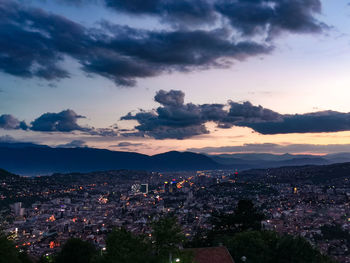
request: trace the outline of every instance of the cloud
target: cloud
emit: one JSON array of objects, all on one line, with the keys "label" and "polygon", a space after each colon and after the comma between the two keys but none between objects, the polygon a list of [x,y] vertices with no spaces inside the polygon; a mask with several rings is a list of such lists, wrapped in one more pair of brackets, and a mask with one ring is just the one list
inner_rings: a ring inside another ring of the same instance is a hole
[{"label": "cloud", "polygon": [[140,146],[145,144],[141,143],[137,143],[125,142],[121,142],[116,145],[112,145],[109,147],[128,147],[132,146],[136,147],[134,146]]},{"label": "cloud", "polygon": [[85,118],[85,116],[79,115],[74,111],[69,109],[56,113],[47,113],[43,114],[32,122],[30,128],[32,131],[49,132],[65,132],[80,131],[92,135],[100,136],[105,137],[113,137],[118,135],[116,128],[101,128],[87,127],[83,127],[78,124],[79,119]]},{"label": "cloud", "polygon": [[255,124],[256,123],[260,123],[268,121],[274,122],[282,120],[282,115],[269,109],[265,108],[264,109],[261,105],[257,106],[253,105],[248,101],[241,103],[234,102],[232,101],[228,101],[229,109],[226,116],[218,120],[219,122],[218,126],[222,128],[230,128],[235,125],[238,126],[246,126],[250,127],[251,123]]},{"label": "cloud", "polygon": [[9,114],[2,114],[4,115],[0,115],[0,128],[8,130],[17,129],[27,130],[28,126],[27,125],[24,121],[20,121],[16,118],[13,116]]},{"label": "cloud", "polygon": [[[218,128],[230,128],[234,126],[248,127],[262,134],[310,133],[350,131],[350,113],[344,113],[332,111],[324,111],[302,114],[282,114],[261,106],[256,106],[249,102],[238,103],[229,100],[226,104],[205,104],[197,105],[190,103],[185,104],[184,99],[185,93],[173,90],[169,91],[159,90],[155,96],[155,100],[161,104],[161,106],[151,111],[141,110],[135,114],[129,113],[121,118],[121,120],[136,120],[139,124],[134,128],[138,131],[132,135],[147,136],[157,139],[184,139],[203,134],[208,134],[209,132],[205,126],[206,122],[213,122],[217,124]],[[121,132],[122,136],[131,134]]]},{"label": "cloud", "polygon": [[[44,11],[13,0],[0,0],[0,11],[1,15],[0,26],[0,70],[8,74],[24,78],[39,78],[51,81],[71,77],[70,72],[61,65],[65,57],[72,58],[79,62],[83,71],[90,75],[98,75],[106,77],[121,86],[135,86],[137,79],[151,77],[175,71],[189,71],[231,66],[233,61],[270,53],[274,49],[273,44],[265,39],[258,42],[256,35],[259,30],[262,36],[275,35],[280,32],[308,33],[321,31],[322,25],[314,17],[320,10],[320,0],[299,0],[269,1],[261,0],[245,2],[241,1],[171,0],[130,0],[126,1],[114,0],[105,0],[104,4],[112,9],[132,15],[149,15],[158,17],[164,23],[171,26],[161,30],[144,30],[113,24],[105,21],[93,28],[88,28],[65,17]],[[82,4],[88,1],[81,0],[71,2]],[[223,23],[224,19],[229,19],[231,24]],[[251,16],[242,16],[248,12]]]},{"label": "cloud", "polygon": [[212,25],[216,23],[221,19],[225,19],[229,20],[231,27],[246,36],[259,35],[264,35],[270,38],[274,37],[282,32],[305,33],[309,33],[320,32],[326,26],[315,18],[315,14],[321,13],[321,2],[318,0],[258,0],[251,1],[243,0],[199,0],[195,1],[187,0],[130,0],[126,1],[120,0],[104,0],[107,6],[117,11],[127,13],[133,15],[145,15],[158,17],[161,22],[184,27],[188,27],[208,24]]},{"label": "cloud", "polygon": [[321,112],[309,113],[305,114],[285,115],[282,116],[281,120],[272,122],[268,121],[264,122],[249,123],[243,122],[238,125],[245,126],[249,127],[262,134],[275,134],[298,133],[308,133],[327,132],[350,131],[350,113],[344,113],[333,111],[319,111]]},{"label": "cloud", "polygon": [[315,18],[314,14],[320,13],[321,9],[321,2],[318,0],[260,0],[248,1],[244,0],[232,1],[226,1],[220,0],[215,5],[218,11],[230,21],[232,27],[236,28],[244,35],[265,35],[270,39],[283,32],[302,33],[314,33],[321,32],[326,26]]},{"label": "cloud", "polygon": [[92,135],[100,136],[105,137],[114,137],[119,135],[117,128],[83,128],[85,129],[84,131],[89,134]]},{"label": "cloud", "polygon": [[168,138],[177,139],[183,139],[203,134],[209,133],[204,124],[206,120],[203,120],[202,111],[201,107],[192,103],[184,104],[184,92],[172,90],[168,92],[161,90],[155,95],[155,100],[164,105],[153,111],[141,111],[133,115],[134,114],[129,113],[121,118],[121,120],[136,120],[140,125],[136,126],[135,129],[147,136],[153,137],[157,139],[164,139]]},{"label": "cloud", "polygon": [[106,5],[114,10],[134,15],[146,15],[159,17],[162,22],[167,23],[184,26],[192,25],[213,24],[218,18],[212,4],[205,0],[198,0],[194,1],[188,0],[133,0],[126,1],[120,0],[105,0]]},{"label": "cloud", "polygon": [[155,101],[163,105],[174,106],[179,106],[183,104],[185,95],[184,92],[183,92],[179,90],[171,90],[168,92],[167,92],[163,90],[159,90],[156,94],[154,98]]},{"label": "cloud", "polygon": [[74,140],[70,142],[65,144],[58,145],[55,147],[60,148],[78,148],[87,147],[87,145],[85,141],[81,140]]},{"label": "cloud", "polygon": [[215,153],[273,153],[277,154],[292,153],[309,153],[318,154],[329,153],[350,152],[350,144],[330,144],[326,145],[308,144],[284,144],[266,143],[261,144],[246,144],[238,146],[209,147],[197,148],[190,148],[186,150],[190,151],[210,154]]},{"label": "cloud", "polygon": [[68,109],[57,113],[46,113],[42,115],[36,119],[31,123],[31,130],[35,131],[48,132],[62,132],[81,131],[85,131],[88,129],[82,127],[77,123],[78,119],[86,117],[77,114],[72,110]]},{"label": "cloud", "polygon": [[227,67],[232,59],[241,60],[251,56],[269,53],[272,49],[270,45],[256,43],[251,41],[236,41],[230,37],[230,32],[224,29],[210,30],[201,30],[153,31],[134,29],[126,26],[112,25],[106,22],[101,25],[107,31],[98,35],[99,42],[94,44],[98,46],[93,54],[84,62],[83,67],[85,71],[99,74],[114,80],[118,85],[131,86],[135,85],[135,78],[143,78],[155,76],[166,72],[181,71],[190,71],[196,69],[204,69],[214,67]]},{"label": "cloud", "polygon": [[43,114],[37,118],[28,125],[24,121],[20,121],[15,117],[9,114],[0,115],[0,128],[8,130],[13,130],[18,129],[25,130],[29,130],[37,132],[62,132],[64,133],[76,131],[80,131],[86,134],[105,137],[114,137],[119,135],[117,126],[113,125],[107,128],[96,128],[87,126],[85,127],[79,125],[78,122],[79,119],[85,118],[85,116],[79,115],[74,111],[69,109],[56,113],[52,113],[48,112]]}]

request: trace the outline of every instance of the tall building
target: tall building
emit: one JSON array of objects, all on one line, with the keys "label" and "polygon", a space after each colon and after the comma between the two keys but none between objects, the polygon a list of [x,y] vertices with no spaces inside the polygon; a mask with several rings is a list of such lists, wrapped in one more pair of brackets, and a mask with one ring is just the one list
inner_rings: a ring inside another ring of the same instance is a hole
[{"label": "tall building", "polygon": [[144,194],[148,194],[149,188],[148,184],[141,184],[140,188],[140,192]]},{"label": "tall building", "polygon": [[15,215],[18,216],[23,216],[25,211],[24,207],[23,209],[22,206],[22,202],[17,202],[13,204],[13,210]]}]

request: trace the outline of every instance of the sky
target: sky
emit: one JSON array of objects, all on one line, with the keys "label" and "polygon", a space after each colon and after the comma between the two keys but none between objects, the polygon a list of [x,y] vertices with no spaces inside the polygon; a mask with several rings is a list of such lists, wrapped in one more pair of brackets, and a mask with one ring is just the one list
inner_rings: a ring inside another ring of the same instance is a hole
[{"label": "sky", "polygon": [[350,151],[350,78],[348,72],[350,65],[350,6],[347,0],[105,0],[0,0],[0,142],[31,142],[58,147],[93,147],[153,154],[174,150],[202,152],[211,154],[244,152],[295,153],[323,154]]}]

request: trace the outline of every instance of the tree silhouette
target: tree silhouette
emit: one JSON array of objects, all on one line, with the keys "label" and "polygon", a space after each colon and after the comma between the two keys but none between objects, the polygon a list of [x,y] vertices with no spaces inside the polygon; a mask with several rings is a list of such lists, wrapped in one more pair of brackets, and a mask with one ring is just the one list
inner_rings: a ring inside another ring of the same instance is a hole
[{"label": "tree silhouette", "polygon": [[183,245],[185,238],[181,228],[177,222],[176,217],[168,216],[160,219],[152,224],[152,240],[153,246],[156,256],[156,262],[168,262],[170,256],[175,259],[176,258],[181,258],[181,262],[188,263],[192,262],[193,257],[191,252],[179,250]]},{"label": "tree silhouette", "polygon": [[145,240],[142,236],[136,236],[129,232],[124,229],[116,229],[108,235],[106,242],[106,253],[104,257],[104,262],[127,263],[133,262],[134,263],[143,263],[152,262],[152,255],[150,246]]},{"label": "tree silhouette", "polygon": [[16,263],[21,263],[21,261],[19,258],[19,253],[14,244],[9,240],[8,240],[6,236],[2,234],[0,234],[0,263],[9,263],[7,262]]},{"label": "tree silhouette", "polygon": [[0,263],[31,263],[32,261],[28,256],[26,252],[24,251],[20,252],[15,246],[15,245],[12,241],[8,240],[7,236],[6,236],[2,233],[0,233]]},{"label": "tree silhouette", "polygon": [[[240,232],[250,230],[261,230],[261,221],[265,218],[264,214],[259,212],[251,200],[240,200],[236,208],[235,209],[233,214],[212,214],[212,222],[214,229],[215,235],[233,235]],[[211,236],[214,234],[208,234]]]},{"label": "tree silhouette", "polygon": [[301,237],[295,237],[288,235],[280,236],[278,233],[270,231],[248,231],[246,232],[239,233],[234,236],[227,239],[225,243],[236,262],[241,262],[241,259],[244,255],[247,259],[246,262],[253,263],[303,263],[307,262],[314,263],[329,263],[333,262],[329,257],[324,256],[308,242],[308,241]]},{"label": "tree silhouette", "polygon": [[92,261],[97,254],[97,252],[94,246],[88,242],[77,238],[70,238],[64,245],[61,250],[58,254],[55,261],[57,263],[87,263],[92,262]]}]

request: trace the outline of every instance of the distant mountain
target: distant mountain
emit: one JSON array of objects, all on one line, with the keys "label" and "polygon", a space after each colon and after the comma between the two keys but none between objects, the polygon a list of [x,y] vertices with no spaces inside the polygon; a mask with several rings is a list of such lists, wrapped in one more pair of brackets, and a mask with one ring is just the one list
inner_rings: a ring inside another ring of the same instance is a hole
[{"label": "distant mountain", "polygon": [[215,158],[213,159],[218,158],[218,160],[222,159],[229,160],[229,159],[253,161],[285,161],[293,159],[309,158],[307,159],[315,158],[319,158],[319,156],[307,155],[295,155],[287,153],[285,154],[280,154],[260,153],[238,153],[236,154],[228,154],[210,155]]},{"label": "distant mountain", "polygon": [[185,152],[169,152],[152,156],[137,153],[127,152],[111,151],[102,149],[88,148],[52,148],[47,146],[29,145],[20,145],[9,143],[8,144],[2,143],[0,146],[0,167],[12,172],[24,175],[32,175],[58,173],[83,172],[87,172],[105,170],[128,169],[133,170],[166,171],[200,170],[205,169],[216,169],[224,167],[208,157],[200,154]]},{"label": "distant mountain", "polygon": [[199,170],[232,169],[245,170],[249,169],[268,168],[287,166],[316,165],[323,165],[342,162],[350,162],[350,153],[333,154],[324,156],[302,155],[296,155],[288,154],[278,155],[266,153],[207,155],[189,152],[179,152],[173,151],[151,156],[132,152],[111,151],[109,150],[84,147],[85,148],[55,148],[44,145],[38,145],[31,143],[0,143],[0,167],[17,174],[26,175],[45,175],[55,173],[64,173],[79,172],[83,173],[95,171],[124,169],[133,170],[160,171],[180,171]]},{"label": "distant mountain", "polygon": [[350,162],[350,153],[338,153],[334,154],[330,154],[325,156],[326,159],[333,163],[342,162]]},{"label": "distant mountain", "polygon": [[264,153],[260,154],[251,153],[246,154],[233,154],[211,155],[208,156],[218,163],[224,165],[234,167],[237,169],[243,169],[264,168],[268,168],[286,166],[316,165],[329,164],[338,162],[334,159],[327,159],[323,157],[310,155],[297,155],[287,154],[279,155]]},{"label": "distant mountain", "polygon": [[340,182],[344,182],[344,179],[348,180],[350,173],[350,161],[345,163],[339,163],[328,165],[317,165],[295,166],[288,166],[275,168],[261,169],[255,169],[244,171],[239,175],[242,177],[247,179],[245,180],[255,180],[253,181],[261,180],[265,182],[276,183],[301,183],[307,181],[314,183],[323,183],[327,182],[331,183]]},{"label": "distant mountain", "polygon": [[15,148],[25,148],[29,147],[42,148],[49,148],[49,146],[44,145],[40,145],[28,142],[0,142],[0,147]]}]

